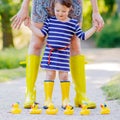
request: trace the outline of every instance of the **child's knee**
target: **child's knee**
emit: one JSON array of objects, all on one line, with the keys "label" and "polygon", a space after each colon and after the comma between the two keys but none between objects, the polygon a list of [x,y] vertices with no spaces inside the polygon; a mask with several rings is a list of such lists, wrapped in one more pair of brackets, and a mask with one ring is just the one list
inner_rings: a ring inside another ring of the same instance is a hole
[{"label": "child's knee", "polygon": [[52,70],[47,70],[46,73],[46,79],[49,80],[54,80],[56,75],[56,71]]},{"label": "child's knee", "polygon": [[59,74],[59,79],[62,80],[68,80],[68,72],[66,72],[60,71]]}]

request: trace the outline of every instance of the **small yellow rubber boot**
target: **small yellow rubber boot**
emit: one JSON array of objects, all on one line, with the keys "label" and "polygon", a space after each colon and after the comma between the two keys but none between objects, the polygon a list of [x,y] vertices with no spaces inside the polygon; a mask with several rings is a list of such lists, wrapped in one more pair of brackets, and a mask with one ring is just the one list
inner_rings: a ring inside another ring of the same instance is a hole
[{"label": "small yellow rubber boot", "polygon": [[30,109],[34,102],[35,102],[36,98],[36,93],[35,84],[37,77],[39,67],[40,61],[40,57],[35,55],[28,55],[27,57],[26,64],[27,62],[26,69],[26,92],[25,97],[24,108],[29,109]]},{"label": "small yellow rubber boot", "polygon": [[52,101],[52,96],[54,84],[54,81],[52,80],[45,80],[44,83],[44,88],[45,96],[45,100],[43,108],[46,109],[48,109],[49,105],[53,104]]},{"label": "small yellow rubber boot", "polygon": [[71,106],[73,108],[70,104],[69,96],[70,86],[70,81],[62,81],[60,82],[61,86],[62,100],[62,108],[65,109],[66,109],[67,106]]},{"label": "small yellow rubber boot", "polygon": [[72,77],[72,79],[73,81],[76,94],[74,101],[75,102],[75,106],[76,106],[78,107],[84,105],[82,104],[87,104],[87,107],[92,109],[95,108],[96,108],[96,104],[92,101],[87,98],[86,93],[86,82],[85,67],[85,59],[84,55],[78,55],[74,56],[71,56],[70,61],[70,69]]}]

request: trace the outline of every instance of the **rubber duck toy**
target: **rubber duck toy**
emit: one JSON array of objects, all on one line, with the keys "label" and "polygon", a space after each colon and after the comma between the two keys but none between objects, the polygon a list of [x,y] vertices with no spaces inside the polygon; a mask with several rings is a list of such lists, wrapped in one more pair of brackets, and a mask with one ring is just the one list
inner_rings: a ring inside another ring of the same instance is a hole
[{"label": "rubber duck toy", "polygon": [[54,107],[53,103],[52,105],[51,103],[46,111],[46,114],[51,115],[56,115],[58,113],[58,109]]},{"label": "rubber duck toy", "polygon": [[19,114],[23,111],[19,108],[19,103],[18,102],[13,104],[12,103],[12,108],[10,112],[10,113],[15,114]]},{"label": "rubber duck toy", "polygon": [[85,104],[81,106],[82,108],[80,112],[81,115],[89,115],[90,114],[90,110],[88,108],[87,110],[87,105]]},{"label": "rubber duck toy", "polygon": [[72,115],[74,112],[74,110],[72,106],[69,105],[65,107],[67,108],[64,110],[64,114],[67,115]]},{"label": "rubber duck toy", "polygon": [[41,114],[42,112],[41,108],[40,110],[38,104],[39,103],[34,103],[31,107],[30,114]]},{"label": "rubber duck toy", "polygon": [[106,104],[101,104],[101,109],[100,113],[103,114],[110,114],[110,110],[107,106]]}]

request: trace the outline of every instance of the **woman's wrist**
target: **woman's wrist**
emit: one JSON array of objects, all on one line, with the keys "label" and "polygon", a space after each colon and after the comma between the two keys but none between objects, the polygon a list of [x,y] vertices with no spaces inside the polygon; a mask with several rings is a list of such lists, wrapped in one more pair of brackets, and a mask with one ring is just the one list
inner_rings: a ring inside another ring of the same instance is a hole
[{"label": "woman's wrist", "polygon": [[30,0],[24,0],[21,7],[22,7],[22,9],[28,10],[29,6],[29,4]]}]

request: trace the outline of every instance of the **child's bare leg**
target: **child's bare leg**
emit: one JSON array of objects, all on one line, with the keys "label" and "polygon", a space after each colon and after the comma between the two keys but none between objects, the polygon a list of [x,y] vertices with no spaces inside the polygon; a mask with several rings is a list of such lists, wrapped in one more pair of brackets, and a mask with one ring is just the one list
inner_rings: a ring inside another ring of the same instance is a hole
[{"label": "child's bare leg", "polygon": [[54,84],[54,80],[56,75],[56,71],[52,70],[46,70],[46,80],[44,80],[44,90],[45,96],[45,100],[43,108],[46,109],[48,108],[50,104],[54,104],[52,102],[52,96]]},{"label": "child's bare leg", "polygon": [[69,96],[70,86],[70,81],[68,79],[68,72],[62,71],[59,72],[59,77],[61,86],[62,100],[62,108],[65,109],[66,109],[67,106],[71,106],[71,108],[73,108],[70,104]]}]

